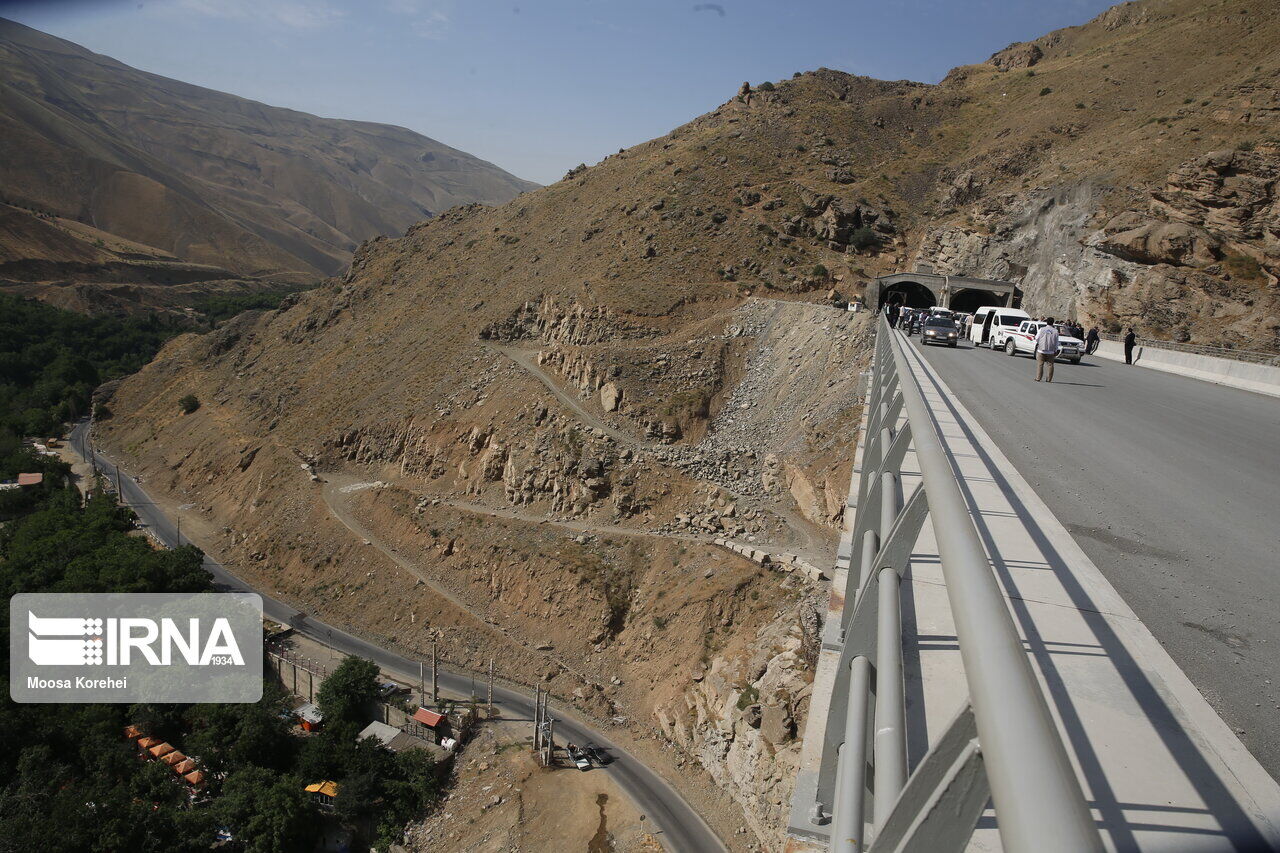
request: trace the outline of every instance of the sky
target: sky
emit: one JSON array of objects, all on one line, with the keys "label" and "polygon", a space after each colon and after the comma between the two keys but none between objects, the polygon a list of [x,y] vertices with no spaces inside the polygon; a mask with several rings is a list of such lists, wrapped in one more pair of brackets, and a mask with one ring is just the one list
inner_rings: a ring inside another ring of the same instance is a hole
[{"label": "sky", "polygon": [[138,0],[0,0],[0,14],[149,72],[276,105],[325,116],[397,124],[483,158],[521,177],[541,183],[555,182],[570,168],[658,136],[732,98],[742,82],[774,81],[823,66],[872,77],[937,82],[954,66],[979,62],[1011,43],[1032,39],[1060,27],[1083,23],[1113,3],[1107,0],[661,0]]}]

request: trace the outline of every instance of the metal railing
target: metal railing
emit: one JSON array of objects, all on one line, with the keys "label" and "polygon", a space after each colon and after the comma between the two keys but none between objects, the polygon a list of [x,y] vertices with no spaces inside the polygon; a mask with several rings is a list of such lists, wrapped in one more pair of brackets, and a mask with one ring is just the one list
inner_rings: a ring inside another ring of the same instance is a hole
[{"label": "metal railing", "polygon": [[[908,363],[901,337],[880,317],[871,375],[852,538],[844,546],[849,565],[841,624],[828,626],[823,649],[839,652],[810,821],[815,827],[830,822],[830,851],[963,851],[990,799],[1004,850],[1073,853],[1103,849],[1099,834],[976,529],[920,387]],[[968,685],[969,701],[912,772],[908,774],[900,583],[926,518],[931,520]],[[922,480],[904,502],[901,497],[901,465],[909,447],[913,448]]]},{"label": "metal railing", "polygon": [[[1139,338],[1137,346],[1216,357],[1245,362],[1274,366],[1280,366],[1280,353],[1257,350],[1252,350],[1235,348]],[[1123,336],[1111,333],[1100,333],[1100,339],[1116,342],[1123,342]]]}]

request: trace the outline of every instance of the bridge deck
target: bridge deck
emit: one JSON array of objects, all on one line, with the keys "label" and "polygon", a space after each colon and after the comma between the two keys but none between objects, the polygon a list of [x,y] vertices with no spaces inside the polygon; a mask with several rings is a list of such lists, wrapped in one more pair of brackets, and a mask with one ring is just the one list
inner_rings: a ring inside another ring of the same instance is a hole
[{"label": "bridge deck", "polygon": [[[1012,464],[913,347],[908,356],[961,480],[961,486],[1073,761],[1106,844],[1112,850],[1246,850],[1280,848],[1280,789],[1219,717]],[[913,767],[967,698],[967,688],[931,527],[926,523],[904,583],[904,654],[908,677],[909,755]],[[969,850],[1000,850],[994,814],[990,809],[980,821]],[[834,653],[824,652],[814,692],[815,709],[822,704]],[[811,783],[814,755],[808,738],[797,789]],[[918,482],[910,452],[903,466],[904,494]],[[822,724],[819,709],[809,727]],[[804,843],[793,842],[792,850],[807,849]]]}]

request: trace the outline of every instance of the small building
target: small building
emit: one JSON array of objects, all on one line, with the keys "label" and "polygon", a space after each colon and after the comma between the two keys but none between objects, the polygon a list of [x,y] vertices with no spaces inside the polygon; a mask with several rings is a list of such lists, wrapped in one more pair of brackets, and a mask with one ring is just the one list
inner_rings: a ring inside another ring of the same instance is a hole
[{"label": "small building", "polygon": [[305,786],[305,791],[311,795],[321,810],[332,811],[339,787],[337,782],[326,780]]},{"label": "small building", "polygon": [[313,703],[305,703],[297,708],[294,712],[294,716],[298,719],[300,726],[306,731],[311,732],[318,731],[323,723],[323,716],[319,708]]},{"label": "small building", "polygon": [[448,727],[448,721],[444,714],[435,712],[423,707],[419,707],[412,717],[414,721],[434,730],[440,730]]},{"label": "small building", "polygon": [[392,741],[401,734],[401,730],[385,723],[374,721],[367,726],[357,734],[357,741],[370,737],[375,738],[382,746],[390,748]]}]

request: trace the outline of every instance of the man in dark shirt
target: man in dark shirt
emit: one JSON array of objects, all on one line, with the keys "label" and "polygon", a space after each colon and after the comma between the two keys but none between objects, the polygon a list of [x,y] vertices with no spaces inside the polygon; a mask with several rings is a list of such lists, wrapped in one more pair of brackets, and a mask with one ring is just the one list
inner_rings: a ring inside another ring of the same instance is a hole
[{"label": "man in dark shirt", "polygon": [[1086,339],[1086,354],[1092,354],[1096,351],[1100,344],[1100,337],[1097,327],[1092,327],[1088,332]]},{"label": "man in dark shirt", "polygon": [[1125,358],[1125,364],[1133,364],[1132,356],[1134,348],[1136,344],[1136,334],[1133,328],[1129,327],[1123,339]]}]

